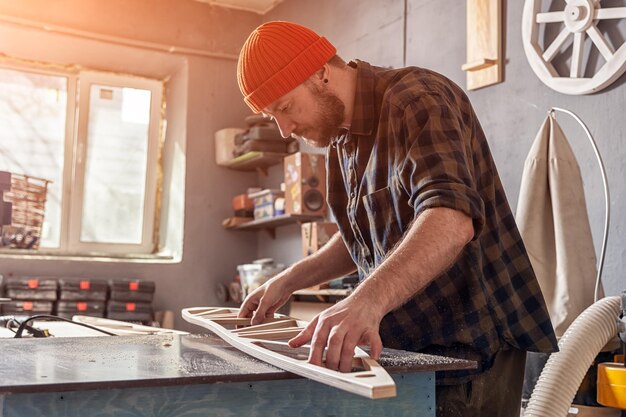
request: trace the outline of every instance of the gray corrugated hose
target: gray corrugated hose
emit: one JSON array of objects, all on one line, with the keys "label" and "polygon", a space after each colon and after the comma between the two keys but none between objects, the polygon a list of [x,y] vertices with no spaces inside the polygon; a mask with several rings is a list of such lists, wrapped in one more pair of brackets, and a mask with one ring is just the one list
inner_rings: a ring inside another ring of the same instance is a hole
[{"label": "gray corrugated hose", "polygon": [[600,351],[618,332],[617,323],[620,311],[620,296],[610,296],[602,299],[593,304],[577,317],[567,330],[559,342],[560,351],[551,355],[540,376],[535,386],[529,402],[524,413],[524,417],[566,417],[575,395],[587,371]]}]

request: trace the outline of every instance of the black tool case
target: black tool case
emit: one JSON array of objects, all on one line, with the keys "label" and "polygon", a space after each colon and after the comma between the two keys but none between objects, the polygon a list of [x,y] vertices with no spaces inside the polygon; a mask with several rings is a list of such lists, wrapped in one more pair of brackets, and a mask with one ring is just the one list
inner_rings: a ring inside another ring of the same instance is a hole
[{"label": "black tool case", "polygon": [[59,286],[59,300],[78,301],[107,301],[108,282],[106,280],[90,279],[66,278],[61,278],[58,280]]},{"label": "black tool case", "polygon": [[143,324],[149,324],[153,318],[153,313],[151,303],[135,302],[124,302],[112,300],[108,300],[107,307],[106,317],[110,319],[134,322],[140,322]]},{"label": "black tool case", "polygon": [[51,315],[54,304],[52,301],[39,301],[21,300],[19,301],[12,301],[1,304],[0,309],[4,315],[10,315],[29,316],[41,314]]},{"label": "black tool case", "polygon": [[75,315],[82,315],[96,317],[104,317],[105,311],[105,301],[58,301],[57,303],[56,314],[61,317],[70,319]]},{"label": "black tool case", "polygon": [[5,296],[14,300],[26,300],[31,301],[38,300],[55,301],[57,298],[57,280],[52,278],[28,277],[7,277],[5,283]]},{"label": "black tool case", "polygon": [[155,290],[155,284],[153,281],[124,279],[114,279],[109,281],[110,293],[110,299],[117,301],[130,301],[150,303],[152,301]]}]

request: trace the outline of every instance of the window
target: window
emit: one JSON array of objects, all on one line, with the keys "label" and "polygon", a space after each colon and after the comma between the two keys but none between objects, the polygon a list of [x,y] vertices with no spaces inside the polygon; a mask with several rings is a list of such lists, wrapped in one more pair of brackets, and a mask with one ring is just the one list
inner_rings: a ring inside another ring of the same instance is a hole
[{"label": "window", "polygon": [[68,99],[69,77],[43,73],[33,73],[5,68],[0,68],[0,170],[26,174],[51,180],[48,191],[41,245],[43,247],[60,247],[61,204],[68,109]]},{"label": "window", "polygon": [[130,76],[91,72],[65,73],[28,68],[0,67],[0,169],[52,180],[49,188],[40,249],[62,252],[137,253],[153,253],[156,246],[154,240],[156,223],[158,160],[162,102],[162,82]]}]

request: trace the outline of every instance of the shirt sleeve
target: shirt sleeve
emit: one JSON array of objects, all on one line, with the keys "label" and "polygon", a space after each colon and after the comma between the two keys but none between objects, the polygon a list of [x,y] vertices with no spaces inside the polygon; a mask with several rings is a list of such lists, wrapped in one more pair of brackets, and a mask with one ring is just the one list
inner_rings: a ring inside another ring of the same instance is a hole
[{"label": "shirt sleeve", "polygon": [[473,241],[479,236],[484,225],[485,209],[484,203],[477,189],[473,172],[472,155],[468,155],[471,151],[471,127],[464,124],[461,111],[455,103],[450,104],[445,98],[435,94],[422,96],[405,107],[402,130],[404,134],[406,155],[400,171],[401,182],[406,190],[410,193],[409,202],[417,215],[429,208],[444,207],[460,211],[472,218],[474,229]]}]

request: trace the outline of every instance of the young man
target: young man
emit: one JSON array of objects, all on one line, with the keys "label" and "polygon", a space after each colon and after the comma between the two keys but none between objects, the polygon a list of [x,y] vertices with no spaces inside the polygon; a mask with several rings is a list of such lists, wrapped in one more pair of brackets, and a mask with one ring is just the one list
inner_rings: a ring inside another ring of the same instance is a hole
[{"label": "young man", "polygon": [[362,282],[350,296],[318,315],[302,333],[289,342],[293,348],[311,342],[310,362],[320,365],[326,349],[326,367],[349,372],[355,345],[369,345],[373,358],[380,354],[382,346],[476,360],[478,370],[437,373],[437,413],[441,416],[518,416],[526,351],[552,352],[558,348],[544,301],[514,220],[482,130],[465,93],[451,81],[434,72],[415,67],[392,70],[372,66],[364,61],[343,63],[330,42],[309,29],[289,22],[269,22],[254,30],[242,48],[238,65],[238,81],[245,100],[252,110],[272,116],[284,137],[294,136],[326,150],[328,204],[341,231],[317,253],[298,262],[249,295],[242,304],[240,317],[252,317],[253,324],[260,323],[286,302],[293,291],[358,271]]}]

